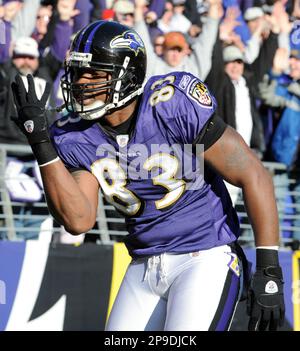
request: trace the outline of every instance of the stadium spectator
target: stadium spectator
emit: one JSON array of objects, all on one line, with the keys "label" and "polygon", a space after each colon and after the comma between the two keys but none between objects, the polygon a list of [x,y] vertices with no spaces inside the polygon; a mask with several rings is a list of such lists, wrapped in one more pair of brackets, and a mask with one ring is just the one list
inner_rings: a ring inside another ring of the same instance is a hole
[{"label": "stadium spectator", "polygon": [[27,37],[31,36],[34,30],[35,26],[35,21],[40,5],[40,0],[26,0],[22,1],[10,1],[10,2],[14,8],[15,13],[11,19],[12,29],[12,41],[15,42],[18,38],[23,37]]},{"label": "stadium spectator", "polygon": [[127,0],[119,0],[114,3],[113,9],[115,13],[115,20],[124,25],[126,25],[130,27],[133,27],[134,23],[134,5],[131,1]]},{"label": "stadium spectator", "polygon": [[200,17],[200,13],[198,11],[197,5],[197,1],[195,0],[186,0],[185,4],[184,15],[191,21],[193,29],[191,30],[198,30],[200,33],[202,24]]},{"label": "stadium spectator", "polygon": [[[277,50],[275,57],[272,70],[260,85],[260,90],[261,96],[265,104],[270,107],[279,114],[279,121],[273,124],[277,124],[272,140],[271,148],[273,159],[278,162],[284,163],[287,167],[287,172],[277,177],[277,186],[285,195],[288,190],[293,191],[292,202],[293,202],[292,213],[294,219],[289,222],[294,227],[300,227],[300,210],[300,174],[300,156],[299,152],[300,130],[300,121],[299,117],[300,109],[300,49],[291,50],[290,55],[286,49],[281,48]],[[289,235],[295,239],[300,240],[299,232],[294,231]],[[293,178],[292,182],[287,178]]]},{"label": "stadium spectator", "polygon": [[185,7],[185,0],[172,0],[173,10],[173,16],[172,16],[168,26],[170,28],[166,28],[165,32],[168,32],[180,29],[181,32],[185,34],[188,33],[191,28],[192,24],[190,20],[184,15]]},{"label": "stadium spectator", "polygon": [[[228,124],[235,128],[244,139],[247,144],[258,151],[261,157],[264,150],[263,132],[262,123],[256,109],[255,96],[250,83],[244,78],[244,57],[242,52],[235,46],[227,46],[223,52],[223,57],[225,64],[225,79],[223,99],[220,103],[220,108],[221,114],[227,124]],[[223,114],[225,107],[222,111],[222,106],[227,106],[230,113]],[[232,98],[229,100],[229,95]]]},{"label": "stadium spectator", "polygon": [[[217,92],[216,96],[218,104],[218,114],[223,118],[226,123],[238,131],[245,141],[247,145],[254,149],[259,158],[262,158],[265,147],[262,122],[256,106],[256,97],[255,88],[251,79],[247,79],[244,75],[244,56],[241,50],[237,47],[232,45],[225,48],[223,52],[223,56],[224,66],[221,60],[217,61],[217,65],[223,67],[223,71],[217,71],[210,75],[210,80],[218,80],[212,85]],[[233,203],[236,203],[240,194],[240,189],[228,183],[225,183],[230,194]]]},{"label": "stadium spectator", "polygon": [[40,7],[37,14],[36,21],[36,26],[32,35],[33,39],[34,37],[39,43],[47,33],[48,29],[48,25],[52,16],[53,12],[53,9],[51,5],[47,5],[49,6],[40,6]]},{"label": "stadium spectator", "polygon": [[163,35],[157,35],[154,39],[154,40],[153,44],[155,53],[157,56],[162,57],[163,53],[163,46],[165,38],[165,36]]},{"label": "stadium spectator", "polygon": [[[299,117],[300,105],[300,50],[292,50],[289,57],[288,52],[283,48],[278,49],[274,58],[273,68],[271,72],[260,85],[260,92],[264,103],[273,108],[278,108],[282,111],[279,122],[275,131],[272,143],[272,150],[274,159],[279,162],[286,164],[289,168],[293,168],[298,161],[298,148],[300,137],[300,121]],[[289,71],[288,75],[283,73]]]},{"label": "stadium spectator", "polygon": [[170,57],[172,61],[167,62],[155,54],[150,38],[148,30],[144,20],[143,10],[144,0],[136,1],[135,22],[135,28],[144,40],[148,56],[148,68],[147,75],[149,76],[171,72],[175,70],[180,71],[186,71],[192,73],[204,80],[209,72],[211,67],[211,60],[213,48],[218,34],[219,14],[220,1],[210,0],[211,5],[209,9],[207,20],[203,26],[201,34],[200,34],[192,45],[192,53],[188,56],[189,52],[187,42],[184,43],[183,35],[176,34],[178,39],[180,36],[180,45],[174,45],[171,50],[177,47],[177,53],[167,53],[170,49],[170,45],[164,46],[163,57]]},{"label": "stadium spectator", "polygon": [[[170,28],[170,24],[174,13],[173,3],[170,1],[166,1],[164,11],[160,19],[158,19],[157,24],[158,28],[164,33],[172,30],[172,28]],[[136,0],[136,6],[138,7],[143,6],[138,3],[144,4],[143,3],[143,1],[142,1],[137,2]],[[177,27],[176,30],[178,29]]]}]

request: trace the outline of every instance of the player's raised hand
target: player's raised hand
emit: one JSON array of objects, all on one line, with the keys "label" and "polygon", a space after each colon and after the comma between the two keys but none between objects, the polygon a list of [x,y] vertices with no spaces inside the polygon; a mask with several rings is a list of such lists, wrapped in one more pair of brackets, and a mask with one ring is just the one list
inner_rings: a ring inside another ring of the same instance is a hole
[{"label": "player's raised hand", "polygon": [[258,331],[271,330],[277,330],[278,326],[282,326],[284,322],[285,310],[283,291],[283,278],[281,268],[279,265],[273,264],[274,265],[258,266],[256,271],[252,278],[248,294],[247,309],[248,314],[250,317],[248,328],[251,331],[260,330]]},{"label": "player's raised hand", "polygon": [[40,100],[37,97],[34,82],[32,75],[27,75],[28,86],[28,90],[27,92],[20,74],[15,77],[15,82],[12,83],[12,89],[15,103],[17,109],[18,117],[14,120],[23,133],[27,138],[30,145],[32,145],[45,142],[50,140],[48,130],[47,120],[45,112],[45,107],[50,91],[50,86],[48,82],[46,85],[45,90]]}]

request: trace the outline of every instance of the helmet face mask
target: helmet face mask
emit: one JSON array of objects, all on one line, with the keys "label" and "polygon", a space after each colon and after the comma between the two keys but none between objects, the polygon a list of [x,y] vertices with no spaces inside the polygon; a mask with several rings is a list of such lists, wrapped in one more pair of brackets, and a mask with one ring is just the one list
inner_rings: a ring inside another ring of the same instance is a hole
[{"label": "helmet face mask", "polygon": [[[65,73],[62,78],[61,83],[65,105],[68,111],[77,113],[84,119],[96,119],[101,117],[111,110],[121,107],[142,93],[144,80],[146,71],[146,55],[144,45],[139,36],[132,29],[115,22],[97,21],[81,30],[76,36],[71,46],[71,51],[69,56],[65,62]],[[77,83],[77,77],[81,76],[75,73],[81,70],[95,72],[99,71],[107,73],[107,78],[93,79],[86,83]],[[91,38],[93,32],[93,38],[87,47],[85,37]],[[90,99],[94,99],[93,103],[89,104],[85,103]],[[105,99],[98,97],[105,95]]]}]

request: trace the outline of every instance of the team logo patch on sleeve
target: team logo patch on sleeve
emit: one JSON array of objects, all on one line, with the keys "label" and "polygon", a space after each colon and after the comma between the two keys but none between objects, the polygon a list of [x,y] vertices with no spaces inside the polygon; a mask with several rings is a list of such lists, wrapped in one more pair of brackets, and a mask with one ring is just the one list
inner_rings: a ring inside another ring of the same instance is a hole
[{"label": "team logo patch on sleeve", "polygon": [[131,31],[127,31],[123,33],[123,34],[116,37],[110,42],[110,47],[113,48],[127,48],[133,51],[134,51],[136,56],[138,55],[139,50],[143,52],[145,51],[144,45],[140,38],[139,38],[137,34]]},{"label": "team logo patch on sleeve", "polygon": [[208,108],[212,107],[212,99],[208,90],[204,84],[200,81],[196,80],[191,85],[188,93],[190,97],[203,107]]}]

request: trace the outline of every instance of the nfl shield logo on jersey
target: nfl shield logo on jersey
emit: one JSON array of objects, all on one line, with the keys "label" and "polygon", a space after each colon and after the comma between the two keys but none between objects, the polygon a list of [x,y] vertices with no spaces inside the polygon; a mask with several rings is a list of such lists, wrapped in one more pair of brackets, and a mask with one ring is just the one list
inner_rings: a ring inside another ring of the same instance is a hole
[{"label": "nfl shield logo on jersey", "polygon": [[27,120],[24,124],[25,131],[26,130],[28,133],[32,133],[34,129],[34,122],[31,120]]},{"label": "nfl shield logo on jersey", "polygon": [[128,143],[129,139],[129,135],[117,135],[116,139],[118,144],[121,148],[125,147]]}]

